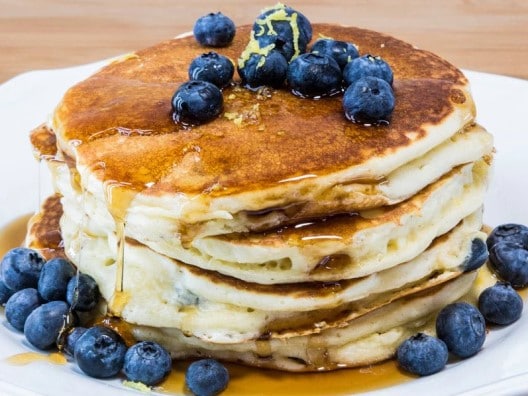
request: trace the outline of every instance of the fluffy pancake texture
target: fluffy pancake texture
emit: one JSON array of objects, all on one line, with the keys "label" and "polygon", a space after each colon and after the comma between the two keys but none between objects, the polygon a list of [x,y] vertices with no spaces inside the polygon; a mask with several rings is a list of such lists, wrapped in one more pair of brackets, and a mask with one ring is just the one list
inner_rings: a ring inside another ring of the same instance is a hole
[{"label": "fluffy pancake texture", "polygon": [[178,330],[169,328],[154,328],[142,326],[134,326],[134,334],[141,339],[155,340],[167,346],[177,358],[192,356],[213,356],[217,358],[261,367],[274,368],[290,371],[323,371],[349,367],[363,366],[385,360],[393,356],[398,346],[408,337],[419,332],[434,334],[434,323],[431,319],[436,312],[449,303],[461,297],[470,290],[476,274],[470,273],[422,293],[418,293],[409,298],[404,298],[352,321],[346,326],[332,329],[313,334],[281,339],[263,339],[237,344],[221,345],[186,336]]},{"label": "fluffy pancake texture", "polygon": [[[364,276],[401,263],[413,258],[427,247],[434,238],[450,230],[463,218],[474,212],[482,205],[489,166],[484,161],[480,160],[456,168],[402,204],[350,214],[339,215],[302,223],[270,232],[252,233],[243,233],[195,238],[188,246],[184,246],[178,238],[174,238],[170,220],[162,220],[138,222],[132,214],[126,226],[126,236],[162,254],[196,266],[247,281],[268,284],[315,281],[333,281]],[[71,185],[66,165],[54,165],[56,179],[63,195],[63,204],[67,210],[61,221],[63,229],[75,230],[64,235],[69,256],[76,256],[84,234],[106,238],[111,246],[117,246],[113,219],[107,214],[105,204],[98,202],[91,196],[80,196]]]},{"label": "fluffy pancake texture", "polygon": [[[200,338],[219,343],[232,343],[255,339],[270,333],[287,337],[291,332],[312,333],[328,327],[340,326],[347,321],[407,295],[459,276],[463,272],[462,265],[469,256],[473,239],[482,239],[480,215],[477,213],[466,220],[444,240],[439,240],[429,249],[409,262],[369,276],[348,281],[300,283],[266,286],[245,282],[192,267],[157,254],[151,250],[135,243],[127,243],[125,250],[127,261],[124,281],[127,303],[121,314],[128,322],[164,327],[173,327]],[[104,265],[112,262],[113,258],[106,241],[96,238],[86,238],[82,244],[85,248],[82,252],[86,266],[81,265],[81,271],[90,273],[97,281],[105,298],[110,302],[114,291],[115,265]]]},{"label": "fluffy pancake texture", "polygon": [[[329,285],[305,284],[287,285],[281,290],[269,290],[268,295],[250,284],[224,282],[208,273],[192,271],[191,267],[154,253],[149,249],[136,243],[126,243],[127,270],[125,277],[127,304],[121,315],[132,325],[138,338],[160,340],[177,356],[198,356],[205,353],[231,360],[239,360],[256,365],[294,370],[315,370],[317,350],[309,352],[305,350],[307,343],[318,343],[320,348],[342,350],[353,349],[365,341],[368,345],[375,339],[386,347],[367,351],[365,356],[354,354],[347,357],[343,351],[340,358],[332,357],[327,369],[356,365],[376,361],[378,356],[385,358],[391,355],[401,340],[416,331],[423,330],[432,313],[445,305],[463,296],[471,287],[475,274],[463,272],[463,264],[470,254],[472,241],[476,238],[484,240],[485,234],[479,231],[482,223],[479,210],[444,236],[437,239],[426,251],[410,262],[339,287]],[[96,278],[107,301],[111,300],[114,285],[115,265],[104,265],[112,260],[104,239],[87,237],[83,244],[86,267],[79,268]],[[45,211],[61,203],[53,196],[34,221],[42,221],[57,211]],[[276,354],[276,360],[270,361],[257,353],[263,340],[271,345],[271,353]],[[319,300],[322,309],[309,312],[298,312],[299,304]],[[27,245],[34,245],[40,234],[28,233]],[[275,299],[288,301],[282,308]],[[266,303],[270,304],[266,310],[261,309]],[[184,340],[191,342],[182,347]],[[328,308],[337,304],[336,310]],[[304,285],[305,295],[300,294]]]},{"label": "fluffy pancake texture", "polygon": [[[131,325],[136,338],[160,341],[177,358],[208,356],[259,366],[294,371],[330,370],[372,363],[391,357],[402,340],[419,331],[435,332],[430,327],[437,311],[470,291],[478,274],[464,270],[476,240],[485,241],[482,225],[482,208],[493,151],[492,135],[475,122],[475,109],[467,80],[459,70],[437,56],[383,34],[356,28],[316,23],[313,34],[356,43],[361,54],[381,55],[393,68],[396,105],[390,124],[368,127],[352,123],[343,116],[340,96],[311,100],[298,98],[285,89],[246,90],[236,82],[223,90],[224,112],[212,122],[185,130],[171,118],[171,97],[178,85],[186,81],[191,60],[205,51],[190,37],[179,37],[116,60],[67,91],[51,118],[51,122],[32,131],[31,139],[36,155],[48,163],[56,193],[30,222],[26,244],[49,253],[65,254],[80,270],[96,278],[109,311]],[[234,43],[217,51],[236,60],[249,40],[250,26],[239,27]]]}]

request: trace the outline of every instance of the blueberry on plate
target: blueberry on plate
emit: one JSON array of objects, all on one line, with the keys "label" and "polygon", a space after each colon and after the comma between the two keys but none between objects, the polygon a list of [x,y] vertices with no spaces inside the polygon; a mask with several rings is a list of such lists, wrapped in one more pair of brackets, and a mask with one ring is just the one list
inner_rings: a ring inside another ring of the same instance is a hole
[{"label": "blueberry on plate", "polygon": [[521,315],[523,307],[523,301],[519,294],[513,289],[509,283],[505,282],[497,282],[495,285],[487,288],[480,294],[478,301],[478,308],[488,323],[502,325],[508,325],[518,320]]},{"label": "blueberry on plate", "polygon": [[66,298],[67,302],[73,307],[71,308],[81,312],[87,312],[96,307],[100,297],[100,292],[96,281],[88,274],[81,273],[77,276],[75,276],[70,279],[67,285]]},{"label": "blueberry on plate", "polygon": [[456,302],[448,305],[442,309],[438,315],[436,322],[436,330],[438,338],[445,342],[449,351],[460,358],[466,358],[475,355],[481,348],[485,340],[485,320],[481,313],[473,306],[464,302]]},{"label": "blueberry on plate", "polygon": [[489,255],[486,244],[482,239],[474,238],[471,245],[471,250],[469,256],[465,258],[464,262],[462,263],[461,268],[464,272],[468,272],[480,268],[487,260]]},{"label": "blueberry on plate", "polygon": [[62,258],[54,258],[45,263],[42,268],[39,278],[38,285],[38,290],[42,298],[48,301],[60,300],[65,301],[66,299],[66,292],[68,283],[73,276],[75,275],[76,271],[72,264],[68,261]]},{"label": "blueberry on plate", "polygon": [[378,56],[374,56],[367,54],[354,59],[347,64],[343,71],[343,76],[346,86],[350,85],[362,78],[368,76],[377,77],[386,81],[391,86],[393,82],[393,73],[390,65]]},{"label": "blueberry on plate", "polygon": [[278,51],[272,50],[267,55],[257,54],[251,54],[247,60],[239,62],[238,72],[241,78],[243,85],[250,88],[257,88],[262,86],[281,87],[285,81],[288,68],[288,64],[286,60]]},{"label": "blueberry on plate", "polygon": [[490,250],[497,242],[507,241],[511,242],[518,243],[524,246],[528,246],[528,227],[520,224],[509,223],[507,224],[500,225],[493,229],[487,239],[487,245]]},{"label": "blueberry on plate", "polygon": [[236,30],[234,22],[228,17],[219,12],[215,13],[210,13],[199,18],[195,23],[193,30],[194,37],[202,46],[217,47],[225,47],[231,43],[235,35],[235,30]]},{"label": "blueberry on plate", "polygon": [[24,331],[24,325],[31,312],[41,305],[42,301],[36,289],[32,288],[27,288],[15,292],[8,300],[5,307],[5,315],[8,322],[16,329],[20,331]]},{"label": "blueberry on plate", "polygon": [[176,91],[172,98],[173,119],[177,122],[185,126],[202,124],[216,118],[221,112],[223,108],[223,97],[219,88],[213,84],[205,81],[189,81],[181,85]]},{"label": "blueberry on plate", "polygon": [[127,348],[123,340],[115,331],[103,326],[94,326],[83,333],[75,343],[74,356],[78,366],[83,372],[89,376],[97,378],[108,378],[113,376],[120,372],[123,367],[124,362],[124,358]]},{"label": "blueberry on plate", "polygon": [[343,70],[348,63],[352,60],[359,57],[359,53],[356,47],[352,43],[336,40],[324,38],[325,39],[318,39],[313,45],[311,49],[311,53],[316,53],[320,55],[324,55],[331,56],[338,64],[342,70]]},{"label": "blueberry on plate", "polygon": [[89,329],[80,326],[79,327],[75,327],[69,330],[64,338],[64,342],[62,346],[62,350],[68,355],[74,357],[74,351],[77,340]]},{"label": "blueberry on plate", "polygon": [[195,58],[191,63],[189,67],[188,74],[190,80],[197,80],[210,82],[220,88],[227,86],[231,82],[234,72],[234,66],[230,59],[213,51],[201,55]]},{"label": "blueberry on plate", "polygon": [[5,305],[9,298],[13,295],[15,291],[7,287],[1,278],[0,279],[0,305],[3,306]]},{"label": "blueberry on plate", "polygon": [[522,288],[528,285],[528,246],[520,243],[514,242],[510,240],[502,240],[502,241],[495,243],[490,250],[489,262],[491,266],[498,276],[505,281],[509,282],[514,288]]},{"label": "blueberry on plate", "polygon": [[168,351],[160,345],[154,342],[144,341],[133,345],[128,350],[125,355],[123,370],[128,380],[135,382],[140,382],[146,385],[151,386],[158,384],[170,373],[172,365],[172,360]]},{"label": "blueberry on plate", "polygon": [[22,247],[18,247],[8,251],[1,261],[1,277],[5,285],[11,290],[18,291],[27,288],[37,288],[40,272],[44,264],[45,260],[39,253],[34,250]]},{"label": "blueberry on plate", "polygon": [[218,394],[226,388],[229,381],[229,374],[225,366],[213,359],[203,359],[191,363],[186,372],[185,377],[185,381],[188,388],[197,396],[213,396]]},{"label": "blueberry on plate", "polygon": [[448,358],[448,350],[446,344],[441,340],[435,337],[430,336],[423,333],[419,333],[412,336],[406,340],[398,347],[396,355],[398,363],[404,370],[413,374],[421,376],[427,376],[441,371],[446,365]]},{"label": "blueberry on plate", "polygon": [[50,348],[55,345],[56,341],[68,315],[69,307],[64,301],[53,301],[42,305],[33,310],[25,322],[24,329],[24,334],[28,342],[38,349],[45,350]]},{"label": "blueberry on plate", "polygon": [[288,62],[306,51],[306,48],[312,37],[312,27],[310,22],[303,14],[284,4],[279,3],[270,8],[264,10],[256,19],[253,26],[253,36],[261,48],[271,45],[285,57]]},{"label": "blueberry on plate", "polygon": [[347,88],[343,98],[343,107],[346,118],[353,122],[363,124],[388,124],[395,105],[395,100],[392,88],[385,80],[375,77],[363,77]]},{"label": "blueberry on plate", "polygon": [[311,53],[301,55],[292,61],[288,67],[287,78],[288,83],[294,94],[302,97],[315,98],[326,96],[330,96],[341,92],[342,73],[336,61],[332,58],[328,56]]}]

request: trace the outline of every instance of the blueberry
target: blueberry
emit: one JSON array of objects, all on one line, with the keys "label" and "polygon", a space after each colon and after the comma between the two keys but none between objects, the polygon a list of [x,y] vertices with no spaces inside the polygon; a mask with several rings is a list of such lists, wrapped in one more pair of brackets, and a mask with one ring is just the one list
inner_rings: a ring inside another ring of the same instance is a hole
[{"label": "blueberry", "polygon": [[41,305],[42,301],[36,289],[32,288],[27,288],[15,292],[8,300],[5,307],[5,313],[7,321],[16,329],[20,331],[24,331],[24,325],[28,316],[32,313],[31,312]]},{"label": "blueberry", "polygon": [[24,333],[27,341],[35,347],[44,350],[48,349],[55,345],[60,332],[65,322],[65,317],[68,315],[69,307],[64,301],[52,301],[40,306],[31,312],[26,321],[24,327]]},{"label": "blueberry", "polygon": [[37,252],[31,249],[20,247],[8,251],[2,260],[1,264],[1,276],[5,285],[12,290],[16,291],[28,288],[36,288],[37,286],[41,269],[45,261],[43,257]]},{"label": "blueberry", "polygon": [[528,246],[508,240],[504,240],[494,244],[490,251],[489,261],[491,266],[500,278],[510,283],[515,288],[522,288],[528,285]]},{"label": "blueberry", "polygon": [[54,258],[45,263],[41,271],[38,283],[38,290],[42,298],[48,301],[60,300],[65,301],[66,299],[66,292],[68,283],[73,276],[75,275],[76,271],[70,262],[62,258]]},{"label": "blueberry", "polygon": [[223,391],[227,386],[229,379],[229,374],[225,366],[213,359],[203,359],[191,363],[186,372],[185,379],[187,387],[197,396],[211,396],[216,395]]},{"label": "blueberry", "polygon": [[396,353],[398,364],[405,370],[413,374],[424,376],[430,375],[440,371],[445,367],[448,359],[448,350],[446,344],[440,339],[422,333],[418,333],[404,341],[398,348]]},{"label": "blueberry", "polygon": [[351,121],[363,124],[387,124],[394,109],[395,103],[394,95],[391,87],[386,81],[375,77],[364,77],[357,81],[346,89],[343,99],[343,106],[346,117]]},{"label": "blueberry", "polygon": [[74,356],[74,351],[76,343],[81,336],[88,330],[84,327],[74,327],[68,332],[64,339],[64,343],[62,346],[63,350],[66,354],[70,356]]},{"label": "blueberry", "polygon": [[171,372],[172,360],[168,351],[160,345],[154,342],[144,341],[136,344],[129,348],[125,356],[124,365],[123,370],[128,380],[135,382],[140,382],[146,385],[151,386],[159,383]]},{"label": "blueberry", "polygon": [[486,244],[483,240],[477,238],[473,240],[471,246],[471,251],[468,257],[467,256],[461,266],[461,267],[464,272],[468,272],[480,268],[487,260],[489,255]]},{"label": "blueberry", "polygon": [[215,13],[210,13],[199,18],[195,23],[193,30],[194,36],[199,43],[204,46],[215,47],[225,47],[231,43],[235,35],[235,30],[236,30],[234,22],[228,17],[219,12]]},{"label": "blueberry", "polygon": [[362,78],[368,76],[381,78],[391,85],[393,82],[393,73],[391,68],[388,63],[384,61],[381,57],[368,54],[366,54],[349,62],[344,69],[343,74],[344,81],[347,86],[352,84]]},{"label": "blueberry", "polygon": [[78,311],[85,312],[92,310],[98,303],[100,296],[100,292],[96,282],[89,274],[80,273],[79,276],[75,276],[71,278],[67,285],[66,300],[72,307],[74,309]]},{"label": "blueberry", "polygon": [[109,378],[119,373],[123,366],[125,354],[127,349],[125,344],[121,337],[115,332],[107,327],[100,326],[96,326],[89,329],[75,342],[74,355],[77,364],[82,371],[89,376],[97,378]]},{"label": "blueberry", "polygon": [[287,77],[288,83],[291,88],[293,93],[299,96],[317,98],[317,97],[333,95],[341,91],[342,74],[338,64],[333,58],[323,55],[308,53],[300,56],[291,62],[288,68]]},{"label": "blueberry", "polygon": [[348,63],[352,60],[359,57],[359,53],[356,47],[351,43],[330,39],[318,39],[313,45],[311,49],[311,53],[317,53],[317,54],[330,56],[334,58],[342,70],[343,70]]},{"label": "blueberry", "polygon": [[242,80],[242,84],[251,88],[256,88],[262,86],[280,87],[283,85],[286,78],[286,73],[288,69],[288,64],[285,58],[278,52],[273,50],[266,55],[256,54],[251,54],[249,58],[244,62],[239,62],[238,72]]},{"label": "blueberry", "polygon": [[191,62],[188,73],[190,80],[197,80],[210,82],[220,88],[227,86],[231,82],[234,72],[234,66],[230,59],[215,52],[211,52],[200,55]]},{"label": "blueberry", "polygon": [[467,303],[461,302],[450,304],[441,310],[436,321],[436,330],[438,338],[445,342],[449,351],[461,358],[467,358],[477,353],[481,348],[485,340],[485,320],[481,313],[473,306]]},{"label": "blueberry", "polygon": [[175,121],[185,125],[196,125],[204,123],[213,119],[221,113],[223,106],[223,99],[221,91],[215,85],[205,81],[189,81],[181,85],[176,91],[172,99],[173,117]]},{"label": "blueberry", "polygon": [[0,279],[0,305],[3,306],[5,305],[9,298],[13,295],[15,291],[7,287],[1,278]]},{"label": "blueberry", "polygon": [[518,224],[509,223],[497,226],[490,234],[487,239],[487,245],[490,250],[497,242],[507,241],[511,242],[518,243],[526,247],[528,246],[528,227]]},{"label": "blueberry", "polygon": [[279,3],[275,6],[265,10],[256,19],[253,26],[253,36],[258,43],[260,48],[267,47],[271,45],[278,51],[289,61],[305,52],[306,48],[312,37],[312,30],[311,23],[304,15],[290,7]]},{"label": "blueberry", "polygon": [[509,283],[505,282],[498,282],[494,285],[486,289],[480,294],[478,302],[478,308],[486,320],[491,323],[501,325],[508,325],[518,320],[521,315],[523,307],[523,301],[519,294],[513,289]]}]

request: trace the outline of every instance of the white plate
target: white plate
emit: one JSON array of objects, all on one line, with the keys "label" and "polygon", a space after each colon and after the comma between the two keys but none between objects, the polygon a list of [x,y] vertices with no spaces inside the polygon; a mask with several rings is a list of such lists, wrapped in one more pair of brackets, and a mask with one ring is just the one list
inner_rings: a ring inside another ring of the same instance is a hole
[{"label": "white plate", "polygon": [[[14,78],[0,86],[0,119],[3,126],[0,132],[0,187],[0,226],[21,215],[35,211],[41,198],[47,196],[51,189],[47,174],[34,161],[28,139],[28,131],[46,120],[67,87],[91,74],[105,62],[65,69],[29,72]],[[492,226],[507,222],[517,222],[528,224],[528,185],[527,181],[528,159],[528,81],[468,71],[478,109],[478,121],[494,134],[497,149],[494,176],[486,199],[485,222]],[[368,394],[376,395],[426,394],[430,396],[468,393],[468,394],[519,395],[528,393],[528,379],[522,376],[528,369],[528,313],[516,323],[501,330],[494,330],[488,337],[482,351],[475,357],[449,366],[440,373]],[[103,381],[93,380],[83,375],[71,364],[60,366],[36,363],[22,367],[9,365],[4,358],[30,350],[22,336],[7,329],[2,315],[0,326],[0,393],[11,395],[90,395],[106,396],[130,392],[119,385],[119,381]]]}]

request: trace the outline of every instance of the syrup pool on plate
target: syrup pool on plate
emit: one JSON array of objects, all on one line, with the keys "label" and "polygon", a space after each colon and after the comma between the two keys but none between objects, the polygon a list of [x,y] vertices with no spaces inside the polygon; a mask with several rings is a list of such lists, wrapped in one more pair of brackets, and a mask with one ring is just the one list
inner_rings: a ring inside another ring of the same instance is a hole
[{"label": "syrup pool on plate", "polygon": [[5,225],[0,229],[0,257],[2,257],[11,249],[15,247],[20,246],[23,244],[27,228],[27,224],[32,214],[28,214],[17,218],[11,221]]},{"label": "syrup pool on plate", "polygon": [[7,362],[13,365],[27,365],[35,362],[42,361],[58,365],[62,365],[67,363],[66,357],[61,353],[55,352],[47,354],[39,352],[27,352],[14,355],[7,358]]},{"label": "syrup pool on plate", "polygon": [[[308,396],[313,395],[348,395],[376,390],[410,381],[414,378],[399,370],[394,360],[390,360],[383,363],[365,367],[317,373],[292,373],[273,370],[253,368],[232,364],[226,364],[230,375],[230,381],[227,388],[222,394],[226,396],[233,395],[245,395],[249,396],[266,395]],[[156,390],[170,394],[183,394],[185,390],[184,381],[185,371],[188,363],[174,362],[172,371],[169,376]]]}]

